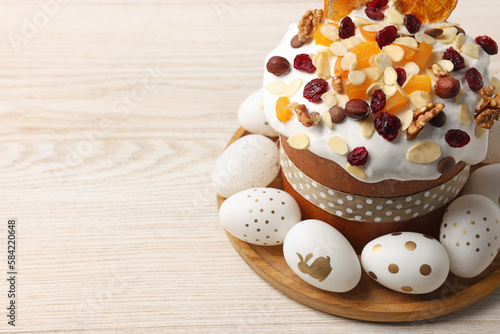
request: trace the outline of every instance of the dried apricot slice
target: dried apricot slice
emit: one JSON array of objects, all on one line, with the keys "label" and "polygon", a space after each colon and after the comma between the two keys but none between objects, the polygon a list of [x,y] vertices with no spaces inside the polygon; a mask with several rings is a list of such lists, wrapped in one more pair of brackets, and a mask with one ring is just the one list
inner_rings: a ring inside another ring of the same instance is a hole
[{"label": "dried apricot slice", "polygon": [[345,86],[345,91],[350,100],[355,99],[364,99],[367,97],[366,94],[367,89],[375,82],[373,79],[367,78],[364,83],[358,86],[356,86],[350,83],[346,85]]},{"label": "dried apricot slice", "polygon": [[339,22],[348,15],[354,10],[358,8],[365,3],[365,0],[324,0],[324,11],[325,17],[333,20],[334,21]]},{"label": "dried apricot slice", "polygon": [[381,51],[377,43],[377,42],[372,41],[370,42],[366,42],[360,43],[353,47],[350,52],[357,54],[358,67],[361,69],[371,67],[369,61],[372,56],[381,53]]},{"label": "dried apricot slice", "polygon": [[321,32],[321,26],[323,26],[324,25],[320,25],[314,34],[314,38],[316,46],[317,45],[321,45],[329,47],[329,46],[334,42],[324,36]]},{"label": "dried apricot slice", "polygon": [[411,14],[420,19],[424,23],[434,22],[433,23],[444,21],[449,17],[456,6],[459,0],[394,0],[395,9],[404,15]]},{"label": "dried apricot slice", "polygon": [[423,68],[426,64],[433,51],[433,47],[430,45],[428,45],[425,41],[420,44],[419,45],[419,50],[417,54],[413,60],[420,68]]},{"label": "dried apricot slice", "polygon": [[430,77],[426,75],[414,75],[407,83],[404,88],[404,91],[409,95],[414,92],[417,91],[424,91],[428,93],[430,93],[432,89],[432,82]]},{"label": "dried apricot slice", "polygon": [[341,73],[343,79],[346,79],[348,76],[349,71],[344,71],[342,68],[341,64],[343,57],[344,56],[339,56],[341,57],[338,57],[335,63],[334,68],[334,74],[338,74]]},{"label": "dried apricot slice", "polygon": [[387,98],[386,107],[386,111],[389,113],[393,113],[397,111],[407,104],[407,99],[398,91],[397,93],[388,99]]},{"label": "dried apricot slice", "polygon": [[292,116],[292,111],[287,107],[290,103],[289,97],[285,96],[281,96],[283,97],[278,98],[276,104],[276,113],[277,117],[280,122],[285,122],[289,120]]}]

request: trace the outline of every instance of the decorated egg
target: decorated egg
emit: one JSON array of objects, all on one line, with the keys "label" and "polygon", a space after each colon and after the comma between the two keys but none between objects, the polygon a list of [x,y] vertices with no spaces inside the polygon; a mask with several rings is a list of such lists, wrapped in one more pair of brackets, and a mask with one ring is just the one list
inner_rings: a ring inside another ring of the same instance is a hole
[{"label": "decorated egg", "polygon": [[250,133],[265,135],[263,136],[277,137],[278,133],[270,126],[265,115],[263,107],[263,89],[259,89],[247,97],[240,106],[238,112],[238,119],[241,126]]},{"label": "decorated egg", "polygon": [[212,175],[212,179],[215,185],[217,193],[226,198],[241,191],[252,188],[259,187],[264,187],[268,185],[275,179],[278,174],[280,169],[279,160],[279,152],[276,143],[264,136],[260,135],[248,135],[237,140],[226,149],[217,161]]},{"label": "decorated egg", "polygon": [[319,289],[334,292],[346,292],[353,289],[359,283],[361,275],[361,267],[357,256],[353,248],[344,236],[334,228],[326,223],[318,220],[305,220],[293,226],[286,236],[283,246],[283,251],[286,262],[295,274],[308,283]]},{"label": "decorated egg", "polygon": [[500,216],[500,211],[496,205],[488,198],[484,196],[475,194],[469,194],[458,198],[450,204],[443,218],[440,235],[440,241],[447,250],[450,260],[450,271],[457,276],[465,278],[471,278],[476,276],[483,272],[492,262],[498,253],[500,245],[500,226],[499,222]]},{"label": "decorated egg", "polygon": [[255,188],[242,191],[230,197],[224,201],[220,208],[219,215],[222,226],[231,234],[239,239],[252,244],[270,246],[282,244],[287,233],[293,225],[297,224],[301,219],[301,213],[298,205],[294,198],[287,193],[281,190],[270,188]]},{"label": "decorated egg", "polygon": [[500,208],[500,163],[481,167],[472,173],[463,191],[463,194],[477,194],[485,196],[489,198]]},{"label": "decorated egg", "polygon": [[449,272],[450,262],[445,248],[435,239],[426,235],[410,232],[401,232],[382,236],[368,243],[362,251],[361,260],[364,271],[373,279],[384,286],[392,290],[409,294],[423,294],[431,292],[439,288],[445,281]]}]

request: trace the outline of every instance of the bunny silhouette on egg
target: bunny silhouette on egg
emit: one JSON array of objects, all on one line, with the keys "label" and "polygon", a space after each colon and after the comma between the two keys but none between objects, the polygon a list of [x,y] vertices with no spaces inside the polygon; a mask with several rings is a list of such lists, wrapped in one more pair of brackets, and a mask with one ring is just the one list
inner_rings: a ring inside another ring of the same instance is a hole
[{"label": "bunny silhouette on egg", "polygon": [[298,256],[301,262],[298,263],[297,267],[302,273],[307,274],[316,279],[320,282],[324,281],[331,273],[332,269],[330,262],[330,258],[329,256],[317,258],[310,266],[306,263],[313,257],[313,253],[309,253],[306,257],[304,261],[302,254],[296,253]]}]

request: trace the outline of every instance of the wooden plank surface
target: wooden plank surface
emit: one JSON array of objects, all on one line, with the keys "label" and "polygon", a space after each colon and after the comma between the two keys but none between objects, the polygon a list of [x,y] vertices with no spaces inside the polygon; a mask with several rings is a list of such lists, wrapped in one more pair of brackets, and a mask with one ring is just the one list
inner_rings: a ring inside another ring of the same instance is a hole
[{"label": "wooden plank surface", "polygon": [[[306,9],[321,7],[321,1],[264,1],[216,0],[212,1],[140,0],[0,1],[0,139],[0,218],[5,227],[0,230],[0,246],[6,274],[7,219],[16,218],[18,227],[17,327],[8,326],[5,315],[0,320],[0,333],[200,333],[347,332],[358,333],[417,332],[496,332],[500,324],[500,291],[464,310],[438,319],[416,323],[374,324],[344,319],[314,310],[287,298],[256,275],[238,255],[218,223],[217,207],[210,176],[214,163],[238,126],[236,111],[242,100],[261,85],[264,56],[280,41],[289,23],[297,20]],[[500,28],[497,15],[500,4],[494,0],[461,1],[451,20],[460,23],[472,36],[487,34],[500,42]],[[7,308],[7,282],[2,278],[0,308]],[[500,76],[500,56],[494,57],[491,68]]]}]

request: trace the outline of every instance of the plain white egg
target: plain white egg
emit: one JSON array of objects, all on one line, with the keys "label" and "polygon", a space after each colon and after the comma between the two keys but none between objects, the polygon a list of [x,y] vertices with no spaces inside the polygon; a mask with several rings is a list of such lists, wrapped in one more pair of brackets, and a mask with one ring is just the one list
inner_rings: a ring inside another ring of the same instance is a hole
[{"label": "plain white egg", "polygon": [[263,89],[261,88],[247,97],[242,103],[239,108],[238,113],[238,119],[241,126],[250,133],[259,134],[266,136],[272,137],[276,137],[279,135],[269,124],[265,115],[263,108]]},{"label": "plain white egg", "polygon": [[500,163],[481,167],[472,173],[463,191],[463,194],[477,194],[485,196],[489,198],[500,208]]},{"label": "plain white egg", "polygon": [[237,140],[226,149],[217,161],[212,175],[212,179],[215,185],[217,193],[221,196],[226,198],[241,191],[252,188],[259,187],[265,187],[271,183],[276,177],[280,171],[279,158],[279,153],[277,144],[265,136],[259,135],[248,135]]}]

